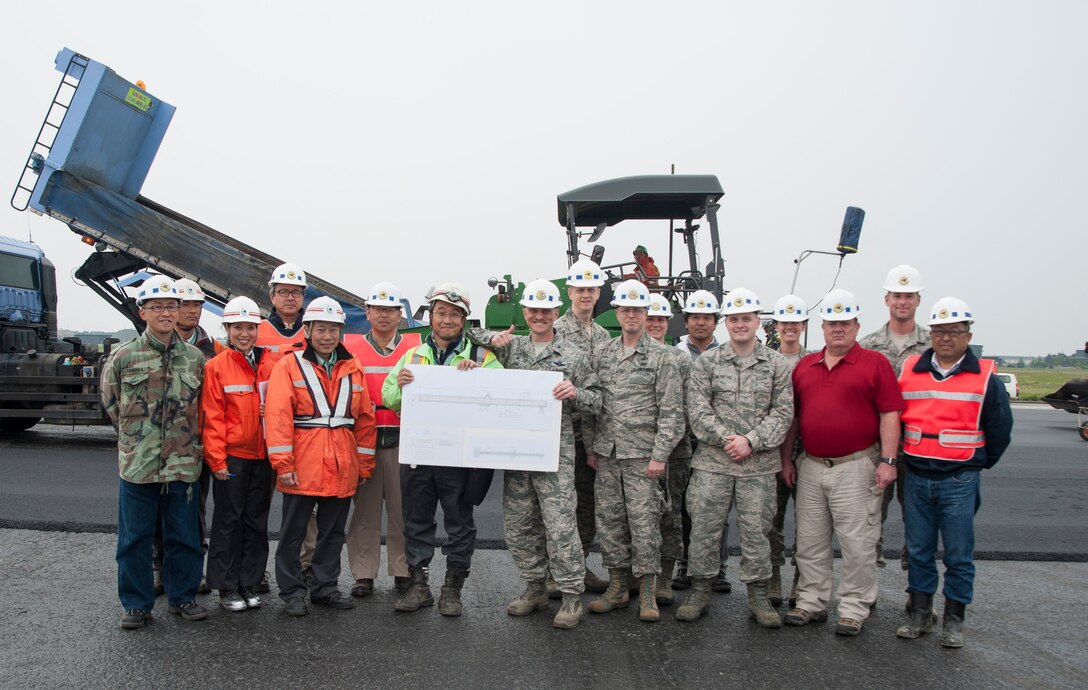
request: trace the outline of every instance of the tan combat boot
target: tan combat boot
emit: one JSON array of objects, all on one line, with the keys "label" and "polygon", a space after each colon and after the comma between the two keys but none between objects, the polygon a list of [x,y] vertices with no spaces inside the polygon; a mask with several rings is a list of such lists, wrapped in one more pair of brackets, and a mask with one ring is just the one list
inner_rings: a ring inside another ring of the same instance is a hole
[{"label": "tan combat boot", "polygon": [[711,580],[707,578],[693,578],[692,583],[692,590],[686,601],[676,610],[675,618],[680,621],[694,621],[699,619],[707,610],[710,600],[710,594]]},{"label": "tan combat boot", "polygon": [[563,593],[562,596],[563,601],[559,611],[553,621],[553,627],[561,629],[574,629],[582,619],[584,614],[582,604],[579,595],[572,593]]},{"label": "tan combat boot", "polygon": [[749,617],[757,622],[761,627],[770,628],[781,628],[782,620],[779,614],[771,605],[767,597],[768,587],[768,580],[748,583],[748,599]]},{"label": "tan combat boot", "polygon": [[590,602],[588,608],[591,613],[606,613],[618,608],[625,608],[629,602],[629,595],[626,577],[627,569],[610,569],[609,573],[610,577],[608,588],[600,597]]},{"label": "tan combat boot", "polygon": [[544,581],[529,581],[524,593],[507,605],[506,612],[512,616],[524,616],[538,610],[548,609],[548,595]]},{"label": "tan combat boot", "polygon": [[772,575],[768,585],[767,597],[769,601],[773,606],[777,607],[782,604],[782,586],[780,566],[772,566]]},{"label": "tan combat boot", "polygon": [[657,586],[655,594],[658,605],[671,605],[674,600],[674,596],[672,588],[672,577],[675,560],[661,559],[661,573],[657,580]]},{"label": "tan combat boot", "polygon": [[655,583],[656,577],[653,573],[642,575],[639,597],[639,619],[645,622],[657,622],[660,618],[660,614],[657,603],[655,591],[656,587]]}]

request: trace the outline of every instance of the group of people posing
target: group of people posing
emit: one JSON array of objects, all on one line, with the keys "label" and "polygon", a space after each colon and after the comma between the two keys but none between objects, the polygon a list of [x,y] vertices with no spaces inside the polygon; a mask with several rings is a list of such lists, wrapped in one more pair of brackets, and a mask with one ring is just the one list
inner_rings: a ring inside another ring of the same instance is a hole
[{"label": "group of people posing", "polygon": [[[848,290],[834,289],[818,303],[826,347],[809,355],[802,347],[810,312],[802,298],[787,294],[770,309],[779,349],[758,339],[767,310],[754,291],[735,287],[720,306],[712,292],[694,290],[676,305],[638,279],[611,286],[620,335],[614,338],[592,318],[607,276],[587,258],[570,266],[565,285],[571,307],[560,316],[560,288],[546,279],[524,285],[520,300],[528,336],[466,327],[471,298],[462,286],[448,282],[430,293],[430,334],[399,333],[402,300],[395,285],[379,282],[366,295],[369,334],[344,336],[345,311],[331,298],[319,296],[303,308],[306,274],[291,263],[277,267],[268,285],[273,312],[264,320],[254,300],[238,296],[224,307],[225,347],[208,338],[198,325],[203,293],[192,281],[148,280],[136,296],[147,330],[111,355],[102,371],[102,402],[117,427],[121,477],[117,557],[123,628],[139,628],[150,619],[160,572],[170,611],[192,621],[208,616],[194,596],[202,585],[205,535],[208,531],[206,582],[227,611],[259,607],[267,583],[268,513],[274,488],[283,494],[282,524],[275,559],[276,584],[287,615],[307,615],[307,602],[345,610],[372,593],[379,566],[383,503],[387,519],[387,567],[397,591],[396,611],[409,612],[435,604],[429,584],[439,503],[444,513],[446,565],[437,609],[445,616],[459,616],[475,544],[473,509],[485,496],[491,475],[468,468],[399,464],[400,396],[417,366],[511,368],[562,372],[552,395],[563,404],[560,459],[557,472],[503,472],[504,533],[509,551],[527,586],[506,608],[516,617],[547,609],[550,597],[563,600],[552,624],[574,629],[583,618],[582,592],[599,593],[586,607],[595,614],[625,608],[636,595],[640,620],[656,622],[678,589],[692,589],[674,617],[695,622],[708,610],[712,591],[728,591],[726,529],[734,507],[750,617],[764,628],[826,621],[832,596],[833,534],[843,553],[835,633],[857,636],[877,599],[877,568],[883,565],[882,522],[897,487],[905,521],[909,621],[896,634],[912,639],[934,630],[938,535],[944,544],[943,646],[962,647],[965,609],[973,597],[973,516],[980,503],[979,471],[995,465],[1011,439],[1011,413],[992,361],[978,359],[969,348],[973,315],[962,299],[943,297],[929,310],[928,331],[915,321],[922,285],[916,268],[894,267],[884,287],[890,320],[859,343],[858,301]],[[793,589],[784,597],[785,513],[792,497],[797,521]],[[675,347],[665,344],[674,305],[681,307],[687,333]],[[345,541],[354,584],[348,595],[337,586]],[[585,565],[595,539],[608,575],[602,579]],[[209,530],[202,524],[209,474],[216,504]],[[720,344],[713,334],[722,320],[730,339]]]}]

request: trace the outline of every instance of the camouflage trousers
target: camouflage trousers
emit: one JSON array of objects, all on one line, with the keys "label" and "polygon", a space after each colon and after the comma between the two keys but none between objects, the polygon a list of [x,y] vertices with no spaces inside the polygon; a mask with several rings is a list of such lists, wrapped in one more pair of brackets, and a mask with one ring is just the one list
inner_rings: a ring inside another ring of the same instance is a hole
[{"label": "camouflage trousers", "polygon": [[766,581],[771,575],[769,535],[776,506],[776,476],[772,474],[744,477],[737,477],[694,469],[692,473],[686,494],[687,508],[692,520],[692,529],[689,550],[688,573],[695,578],[713,578],[718,574],[720,566],[720,543],[730,509],[735,502],[741,552],[741,582]]},{"label": "camouflage trousers", "polygon": [[664,509],[665,491],[658,479],[652,479],[645,473],[650,459],[623,459],[599,457],[594,491],[595,495],[597,532],[604,566],[610,570],[631,568],[635,576],[660,573],[661,541],[660,516]]},{"label": "camouflage trousers", "polygon": [[691,470],[690,466],[691,458],[671,458],[668,462],[668,480],[669,504],[661,516],[660,525],[662,542],[660,551],[662,559],[677,561],[683,561],[684,555],[682,512],[683,500]]},{"label": "camouflage trousers", "polygon": [[561,592],[578,594],[584,591],[585,562],[577,528],[575,514],[576,499],[573,462],[561,459],[558,472],[504,471],[503,509],[505,537],[508,549],[524,580],[529,581],[543,581],[549,569]]}]

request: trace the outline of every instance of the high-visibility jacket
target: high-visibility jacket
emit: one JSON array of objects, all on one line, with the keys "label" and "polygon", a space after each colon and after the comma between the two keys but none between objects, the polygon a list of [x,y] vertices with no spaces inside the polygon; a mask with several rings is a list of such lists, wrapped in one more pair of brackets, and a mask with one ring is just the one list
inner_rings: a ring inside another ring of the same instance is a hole
[{"label": "high-visibility jacket", "polygon": [[305,349],[306,345],[304,333],[301,328],[293,334],[284,334],[272,323],[267,319],[263,319],[258,326],[256,346],[264,348],[274,364],[289,352]]},{"label": "high-visibility jacket", "polygon": [[995,369],[994,360],[978,359],[980,372],[960,371],[954,375],[939,380],[929,371],[915,372],[914,368],[920,355],[914,355],[905,360],[899,380],[901,390],[906,406],[902,414],[904,452],[915,457],[961,462],[973,459],[977,449],[985,446],[986,438],[980,423],[983,404],[988,386]]},{"label": "high-visibility jacket", "polygon": [[266,441],[270,460],[278,476],[292,471],[297,474],[298,484],[292,487],[276,482],[281,492],[305,495],[347,497],[353,496],[360,479],[370,478],[374,465],[376,434],[373,405],[367,390],[361,364],[340,344],[337,349],[337,360],[330,378],[309,347],[284,357],[273,367],[267,390],[265,412]]},{"label": "high-visibility jacket", "polygon": [[259,384],[268,380],[274,365],[266,351],[255,347],[256,371],[240,351],[227,349],[207,362],[201,397],[202,429],[205,462],[213,472],[227,469],[227,456],[263,461],[267,455],[262,427]]},{"label": "high-visibility jacket", "polygon": [[376,426],[381,427],[400,427],[400,416],[395,412],[382,404],[382,386],[388,374],[408,350],[421,344],[419,333],[408,333],[395,336],[399,340],[391,354],[387,355],[378,352],[364,335],[353,334],[344,336],[344,345],[362,364],[369,394],[376,407]]}]

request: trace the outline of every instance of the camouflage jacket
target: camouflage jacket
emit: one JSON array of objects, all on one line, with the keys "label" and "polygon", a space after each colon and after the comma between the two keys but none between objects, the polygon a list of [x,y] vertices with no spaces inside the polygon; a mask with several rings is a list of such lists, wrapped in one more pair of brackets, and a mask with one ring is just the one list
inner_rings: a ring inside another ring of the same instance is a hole
[{"label": "camouflage jacket", "polygon": [[[738,357],[728,342],[717,349],[703,354],[694,364],[687,392],[688,415],[693,432],[700,442],[692,461],[692,468],[731,476],[752,476],[776,473],[780,470],[779,448],[793,419],[793,393],[790,364],[779,353],[758,342],[752,356]],[[743,462],[733,462],[724,451],[724,436],[735,434],[743,435],[750,441],[753,455]]]},{"label": "camouflage jacket", "polygon": [[[686,399],[687,389],[693,364],[693,356],[677,347],[669,348],[673,353],[677,363],[681,379],[681,393],[682,399]],[[671,454],[669,459],[687,459],[692,457],[692,448],[690,430],[686,423],[686,413],[685,415],[685,432]]]},{"label": "camouflage jacket", "polygon": [[[609,342],[612,338],[611,334],[604,328],[595,322],[592,323],[589,336],[586,335],[585,327],[575,316],[573,309],[569,309],[555,321],[554,327],[557,334],[562,337],[565,342],[575,347],[585,354],[588,358],[592,358],[592,352],[598,345]],[[576,412],[571,416],[576,426],[575,433],[575,438],[582,438],[580,426],[587,414]]]},{"label": "camouflage jacket", "polygon": [[575,440],[571,414],[577,412],[592,416],[600,412],[602,401],[602,392],[596,372],[591,368],[589,356],[557,334],[550,347],[540,352],[535,348],[529,336],[518,335],[513,337],[513,341],[505,347],[494,347],[490,343],[494,333],[480,329],[471,329],[469,334],[471,339],[490,348],[495,354],[504,368],[540,371],[556,371],[562,373],[564,379],[572,382],[578,391],[575,399],[563,401],[561,433],[560,463],[573,466],[575,454]]},{"label": "camouflage jacket", "polygon": [[880,329],[867,335],[859,341],[860,345],[865,348],[877,351],[884,355],[892,366],[897,378],[901,372],[903,362],[911,355],[921,355],[930,347],[930,341],[929,330],[916,323],[914,330],[909,334],[906,343],[901,351],[897,351],[897,346],[890,333],[887,322]]},{"label": "camouflage jacket", "polygon": [[101,377],[101,402],[118,433],[118,461],[121,478],[132,483],[162,483],[174,481],[195,482],[201,471],[203,455],[200,441],[199,414],[200,389],[203,379],[205,359],[200,350],[183,342],[175,335],[168,347],[146,332],[115,350],[103,367]]},{"label": "camouflage jacket", "polygon": [[621,338],[616,338],[597,346],[593,352],[592,361],[604,392],[601,412],[595,417],[586,417],[583,422],[583,433],[587,450],[607,458],[614,452],[618,459],[647,458],[665,463],[684,433],[683,386],[679,369],[670,348],[651,339],[648,334],[643,333],[633,352],[625,357]]}]

